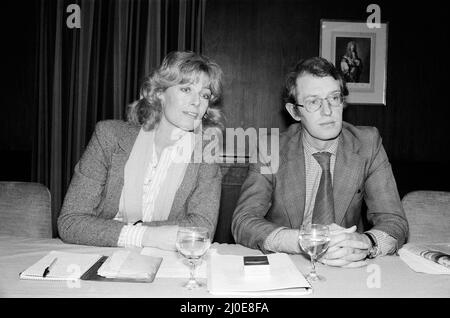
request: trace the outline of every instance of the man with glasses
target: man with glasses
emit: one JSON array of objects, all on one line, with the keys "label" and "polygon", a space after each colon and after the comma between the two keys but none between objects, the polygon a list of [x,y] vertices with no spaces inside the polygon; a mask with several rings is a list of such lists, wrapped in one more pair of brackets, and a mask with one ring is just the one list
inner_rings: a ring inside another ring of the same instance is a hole
[{"label": "man with glasses", "polygon": [[[261,167],[270,167],[269,157],[259,151],[259,162],[250,165],[248,176],[241,188],[241,194],[233,216],[232,230],[236,243],[267,252],[301,253],[298,241],[299,229],[301,225],[313,223],[330,225],[331,239],[328,250],[321,260],[326,265],[346,267],[356,267],[366,265],[367,259],[396,252],[405,241],[408,231],[408,224],[400,200],[392,170],[377,129],[373,127],[354,126],[341,120],[348,92],[342,76],[333,64],[323,58],[315,57],[299,62],[286,78],[287,97],[285,106],[290,115],[299,123],[293,124],[279,137],[279,168],[267,174],[262,173]],[[362,217],[361,208],[363,199],[367,206],[367,217]],[[266,145],[260,149],[273,149]]]}]

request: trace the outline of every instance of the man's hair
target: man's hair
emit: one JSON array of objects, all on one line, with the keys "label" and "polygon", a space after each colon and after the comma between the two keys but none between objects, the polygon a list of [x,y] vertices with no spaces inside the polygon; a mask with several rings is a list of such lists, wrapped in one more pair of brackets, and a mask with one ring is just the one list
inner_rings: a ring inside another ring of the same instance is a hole
[{"label": "man's hair", "polygon": [[129,122],[137,125],[141,125],[147,131],[152,130],[160,120],[162,113],[162,108],[160,100],[157,95],[172,86],[186,83],[195,82],[202,73],[208,75],[210,83],[209,86],[212,94],[209,106],[202,120],[203,128],[216,127],[223,129],[222,117],[220,101],[222,93],[222,81],[223,73],[219,65],[202,55],[189,51],[176,51],[168,54],[164,59],[161,65],[145,78],[140,91],[141,98],[137,101],[129,105],[127,111],[127,118]]},{"label": "man's hair", "polygon": [[300,60],[288,74],[287,74],[285,82],[285,103],[296,103],[295,94],[296,80],[301,76],[306,74],[310,74],[317,77],[325,77],[330,76],[335,80],[339,81],[340,89],[341,93],[344,97],[348,95],[348,90],[343,76],[341,73],[332,63],[325,59],[320,57],[313,57],[306,59]]}]

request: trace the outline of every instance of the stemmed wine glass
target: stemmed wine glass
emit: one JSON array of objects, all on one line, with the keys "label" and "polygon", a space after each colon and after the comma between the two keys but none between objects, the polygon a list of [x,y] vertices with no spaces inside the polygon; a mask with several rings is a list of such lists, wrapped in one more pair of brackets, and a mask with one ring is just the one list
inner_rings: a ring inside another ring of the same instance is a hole
[{"label": "stemmed wine glass", "polygon": [[328,247],[330,240],[330,236],[329,227],[325,225],[317,224],[308,224],[306,225],[302,225],[300,229],[299,240],[300,247],[310,256],[312,268],[310,273],[305,277],[310,281],[326,281],[325,277],[318,275],[316,271],[315,264],[316,260],[322,256],[326,251]]},{"label": "stemmed wine glass", "polygon": [[201,227],[179,227],[177,235],[176,246],[180,254],[188,260],[190,267],[190,278],[188,282],[183,286],[189,289],[193,289],[198,288],[204,286],[199,282],[197,281],[195,275],[196,271],[196,267],[200,264],[202,260],[202,256],[206,253],[209,248],[211,243],[210,239],[210,235],[208,229]]}]

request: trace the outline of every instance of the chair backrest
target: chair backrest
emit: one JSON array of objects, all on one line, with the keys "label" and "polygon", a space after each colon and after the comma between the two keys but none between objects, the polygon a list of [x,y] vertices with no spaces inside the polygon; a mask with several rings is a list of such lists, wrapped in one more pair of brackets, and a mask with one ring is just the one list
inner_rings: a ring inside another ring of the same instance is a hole
[{"label": "chair backrest", "polygon": [[51,200],[50,193],[47,187],[39,183],[25,182],[0,182],[0,234],[4,234],[16,236],[43,238],[52,238],[51,208]]},{"label": "chair backrest", "polygon": [[409,225],[410,232],[408,242],[419,243],[427,243],[450,242],[450,192],[432,191],[414,191],[404,196],[402,202]]},{"label": "chair backrest", "polygon": [[241,186],[247,177],[248,169],[248,163],[221,163],[221,171],[223,176],[219,215],[218,222],[213,242],[233,244],[235,243],[231,230],[232,217],[238,200],[239,199]]}]

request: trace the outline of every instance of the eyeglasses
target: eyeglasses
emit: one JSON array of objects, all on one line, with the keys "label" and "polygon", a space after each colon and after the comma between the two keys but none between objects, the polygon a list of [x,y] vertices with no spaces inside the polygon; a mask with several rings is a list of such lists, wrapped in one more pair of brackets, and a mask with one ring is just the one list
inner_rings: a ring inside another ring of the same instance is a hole
[{"label": "eyeglasses", "polygon": [[343,101],[343,97],[341,93],[337,92],[329,95],[325,98],[315,97],[307,99],[302,103],[304,104],[297,104],[296,102],[295,106],[299,107],[303,107],[309,112],[315,112],[320,109],[323,105],[324,100],[326,100],[327,101],[329,106],[332,107],[339,107],[342,105]]}]

